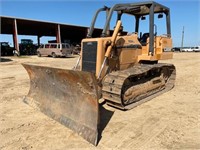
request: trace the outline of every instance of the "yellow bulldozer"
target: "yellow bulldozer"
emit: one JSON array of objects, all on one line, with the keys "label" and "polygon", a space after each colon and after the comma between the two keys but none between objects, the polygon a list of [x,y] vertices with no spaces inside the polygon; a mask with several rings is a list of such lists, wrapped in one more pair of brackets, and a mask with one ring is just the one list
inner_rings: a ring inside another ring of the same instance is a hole
[{"label": "yellow bulldozer", "polygon": [[[158,63],[158,60],[171,59],[173,56],[173,52],[171,52],[172,43],[170,21],[170,8],[155,2],[149,1],[147,2],[121,4],[117,4],[112,7],[105,7],[98,9],[94,16],[88,33],[86,38],[82,40],[80,57],[72,70],[61,69],[30,64],[23,64],[30,77],[30,90],[24,101],[29,104],[37,106],[43,113],[59,122],[77,133],[92,144],[97,145],[98,142],[100,118],[99,111],[99,99],[104,99],[108,105],[122,110],[128,110],[157,96],[172,89],[174,85],[176,73],[174,64]],[[106,20],[100,36],[94,37],[95,28],[94,28],[98,15],[103,11],[106,16]],[[165,15],[166,24],[162,26],[166,28],[166,34],[161,35],[157,35],[157,29],[154,21],[156,14],[160,19]],[[128,33],[123,31],[122,18],[125,14],[133,18],[126,22],[130,27],[134,27],[134,32]],[[149,32],[138,35],[140,25],[146,16],[148,19]],[[116,23],[114,30],[110,30],[110,23],[115,15]]]}]

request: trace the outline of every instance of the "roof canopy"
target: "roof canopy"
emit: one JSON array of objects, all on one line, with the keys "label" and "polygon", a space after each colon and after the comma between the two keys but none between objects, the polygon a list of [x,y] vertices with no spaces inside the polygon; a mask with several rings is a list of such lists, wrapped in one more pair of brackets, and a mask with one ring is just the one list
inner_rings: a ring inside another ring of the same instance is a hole
[{"label": "roof canopy", "polygon": [[153,3],[155,7],[154,8],[154,13],[159,13],[168,12],[169,10],[169,8],[158,3],[151,1],[149,1],[147,2],[132,3],[128,4],[118,4],[113,7],[115,7],[114,10],[117,11],[122,11],[122,13],[126,13],[132,15],[141,16],[146,15],[150,13],[150,7]]},{"label": "roof canopy", "polygon": [[[24,35],[43,36],[56,36],[56,33],[57,25],[61,25],[60,26],[61,39],[69,39],[73,41],[79,41],[79,42],[84,38],[85,38],[87,33],[88,27],[74,25],[51,22],[48,22],[35,20],[25,19],[13,17],[0,16],[1,24],[1,34],[13,34],[14,21],[16,18],[17,25],[18,35]],[[103,29],[95,29],[94,34],[97,36],[101,34],[102,30]]]}]

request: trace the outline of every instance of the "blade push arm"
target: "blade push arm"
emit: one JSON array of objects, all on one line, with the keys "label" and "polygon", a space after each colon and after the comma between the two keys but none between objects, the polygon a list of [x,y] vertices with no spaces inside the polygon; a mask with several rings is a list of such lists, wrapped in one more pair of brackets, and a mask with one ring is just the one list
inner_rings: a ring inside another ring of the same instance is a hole
[{"label": "blade push arm", "polygon": [[100,78],[101,74],[106,62],[108,57],[110,56],[111,52],[112,49],[115,44],[116,39],[120,29],[121,24],[122,24],[120,20],[118,20],[117,24],[113,33],[112,38],[111,36],[111,41],[109,42],[111,42],[106,51],[104,60],[99,73],[98,76],[98,80]]}]

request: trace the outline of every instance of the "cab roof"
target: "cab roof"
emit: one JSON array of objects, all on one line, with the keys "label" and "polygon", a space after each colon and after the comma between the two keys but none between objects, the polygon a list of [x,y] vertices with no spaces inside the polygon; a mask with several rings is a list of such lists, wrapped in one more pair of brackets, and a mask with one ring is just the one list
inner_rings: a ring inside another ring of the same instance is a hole
[{"label": "cab roof", "polygon": [[114,6],[112,7],[114,7],[114,11],[121,11],[122,13],[131,14],[129,15],[141,16],[146,15],[150,13],[150,7],[153,3],[154,7],[154,13],[162,13],[169,12],[169,8],[165,6],[160,4],[153,1],[148,1],[146,2],[131,3],[123,4],[117,4]]}]

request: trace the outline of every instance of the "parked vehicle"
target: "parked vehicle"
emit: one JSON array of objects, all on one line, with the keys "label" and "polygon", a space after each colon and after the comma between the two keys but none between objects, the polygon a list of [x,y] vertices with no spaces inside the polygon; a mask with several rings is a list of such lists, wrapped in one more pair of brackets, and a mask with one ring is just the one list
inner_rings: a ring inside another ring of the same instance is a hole
[{"label": "parked vehicle", "polygon": [[181,52],[193,52],[193,48],[191,47],[183,47],[181,50]]},{"label": "parked vehicle", "polygon": [[78,54],[79,56],[81,49],[81,48],[79,44],[75,45],[77,46],[74,46],[73,50],[73,54]]},{"label": "parked vehicle", "polygon": [[200,52],[200,46],[197,46],[193,48],[193,51],[196,52]]},{"label": "parked vehicle", "polygon": [[8,42],[0,42],[0,44],[1,56],[13,56],[13,53],[14,49],[12,46],[11,48]]},{"label": "parked vehicle", "polygon": [[180,48],[178,47],[173,47],[171,50],[171,51],[176,52],[180,52]]},{"label": "parked vehicle", "polygon": [[19,45],[20,55],[35,55],[36,53],[36,51],[38,47],[34,44],[33,45],[33,40],[29,39],[21,39],[21,43]]},{"label": "parked vehicle", "polygon": [[47,44],[43,44],[37,49],[37,53],[38,57],[40,57],[44,55],[47,56],[52,56],[54,58],[58,56],[70,56],[72,53],[72,47],[67,43],[49,43]]}]

